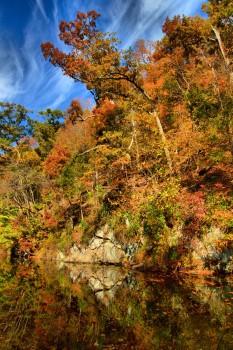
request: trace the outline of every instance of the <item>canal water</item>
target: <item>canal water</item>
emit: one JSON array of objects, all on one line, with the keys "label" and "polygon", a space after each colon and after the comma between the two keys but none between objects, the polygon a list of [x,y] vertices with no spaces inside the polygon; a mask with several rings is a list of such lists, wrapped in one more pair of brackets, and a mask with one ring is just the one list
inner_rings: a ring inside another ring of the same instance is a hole
[{"label": "canal water", "polygon": [[233,278],[227,277],[223,279],[214,277],[208,278],[203,276],[177,275],[172,277],[160,276],[125,270],[118,267],[69,264],[56,265],[49,262],[40,265],[31,263],[11,264],[5,260],[0,263],[0,350],[78,350],[113,349],[128,350],[132,349],[139,350],[168,349],[189,350],[229,350],[233,349]]}]

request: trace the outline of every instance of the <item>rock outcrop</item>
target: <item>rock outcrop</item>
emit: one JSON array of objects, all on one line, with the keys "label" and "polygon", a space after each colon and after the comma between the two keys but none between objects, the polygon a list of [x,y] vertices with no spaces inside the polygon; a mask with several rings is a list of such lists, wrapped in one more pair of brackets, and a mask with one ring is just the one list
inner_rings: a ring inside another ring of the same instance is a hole
[{"label": "rock outcrop", "polygon": [[[192,263],[193,270],[203,270],[207,269],[211,272],[217,274],[233,274],[233,250],[230,238],[228,243],[226,239],[226,234],[220,228],[216,227],[212,227],[200,238],[193,239],[191,246],[191,251],[190,255]],[[221,246],[220,243],[221,241],[227,243]]]},{"label": "rock outcrop", "polygon": [[122,246],[117,242],[115,238],[112,230],[106,225],[104,228],[96,232],[95,236],[92,239],[87,247],[85,248],[80,245],[74,244],[70,250],[70,254],[63,260],[66,262],[89,263],[108,264],[112,264],[121,265],[125,257],[125,252]]}]

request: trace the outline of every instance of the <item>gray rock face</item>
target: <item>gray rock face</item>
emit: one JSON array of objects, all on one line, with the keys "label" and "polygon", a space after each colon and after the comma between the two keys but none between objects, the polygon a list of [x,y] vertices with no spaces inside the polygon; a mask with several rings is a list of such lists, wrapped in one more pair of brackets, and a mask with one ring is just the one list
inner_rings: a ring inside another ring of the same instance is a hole
[{"label": "gray rock face", "polygon": [[203,269],[207,268],[217,274],[233,274],[233,249],[230,247],[223,247],[219,250],[219,241],[223,241],[226,239],[224,231],[217,227],[211,227],[207,233],[203,235],[201,239],[194,240],[192,250],[192,259],[196,264],[198,269]]},{"label": "gray rock face", "polygon": [[121,264],[125,256],[125,252],[119,243],[116,241],[112,230],[109,229],[107,225],[102,229],[97,231],[97,232],[93,238],[90,242],[87,248],[82,248],[84,247],[74,245],[70,250],[70,255],[63,260],[66,262],[93,263],[114,264]]}]

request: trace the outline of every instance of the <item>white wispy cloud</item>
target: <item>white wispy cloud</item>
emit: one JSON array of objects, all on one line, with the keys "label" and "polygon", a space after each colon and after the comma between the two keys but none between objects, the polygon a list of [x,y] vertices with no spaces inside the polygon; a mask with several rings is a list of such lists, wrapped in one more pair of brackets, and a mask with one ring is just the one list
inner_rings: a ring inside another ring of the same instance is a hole
[{"label": "white wispy cloud", "polygon": [[43,4],[43,0],[35,0],[36,2],[36,4],[39,10],[43,17],[47,22],[48,18],[45,11]]},{"label": "white wispy cloud", "polygon": [[57,0],[53,0],[53,12],[52,10],[54,22],[56,24],[58,24],[59,20],[59,10]]},{"label": "white wispy cloud", "polygon": [[161,27],[167,17],[173,17],[174,15],[181,14],[191,15],[201,4],[202,0],[191,0],[187,1],[179,0],[136,0],[114,0],[114,6],[109,7],[107,10],[110,19],[107,30],[111,32],[116,32],[122,40],[123,47],[126,48],[134,44],[137,39],[144,38],[152,40],[157,40],[161,38],[162,34]]},{"label": "white wispy cloud", "polygon": [[[24,30],[23,44],[19,47],[13,40],[8,40],[7,45],[5,40],[0,40],[0,63],[3,62],[4,69],[0,69],[0,99],[23,104],[28,108],[37,111],[48,107],[53,108],[58,108],[64,101],[68,101],[71,91],[74,86],[72,79],[65,77],[59,69],[55,69],[52,65],[44,60],[40,48],[40,44],[45,41],[59,41],[56,39],[58,32],[57,23],[48,19],[45,13],[43,6],[42,1],[38,0],[32,10],[31,18]],[[54,6],[54,16],[58,17],[58,8]]]},{"label": "white wispy cloud", "polygon": [[21,83],[23,80],[24,74],[24,70],[23,70],[21,57],[18,52],[16,48],[10,40],[7,41],[0,37],[0,65],[3,69],[0,70],[0,96],[2,100],[8,99],[12,99],[19,93],[22,88]]}]

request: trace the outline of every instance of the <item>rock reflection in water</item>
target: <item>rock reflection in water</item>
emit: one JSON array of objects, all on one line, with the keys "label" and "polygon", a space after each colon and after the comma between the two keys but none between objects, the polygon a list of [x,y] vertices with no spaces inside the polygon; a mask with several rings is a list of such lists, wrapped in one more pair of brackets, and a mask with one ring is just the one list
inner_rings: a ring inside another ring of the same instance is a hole
[{"label": "rock reflection in water", "polygon": [[113,299],[119,286],[121,286],[126,277],[128,273],[122,269],[118,267],[107,266],[101,265],[103,266],[80,265],[74,264],[66,265],[70,273],[70,277],[73,283],[77,283],[79,282],[86,281],[90,286],[96,297],[98,301],[102,302],[105,306],[109,306],[110,301]]},{"label": "rock reflection in water", "polygon": [[119,267],[107,266],[68,264],[58,267],[50,263],[43,266],[29,264],[13,266],[3,262],[0,266],[0,349],[9,350],[93,350],[97,349],[134,350],[177,350],[228,350],[233,349],[233,283],[231,279],[218,280],[211,278],[174,276],[169,278],[155,276],[123,270]]}]

